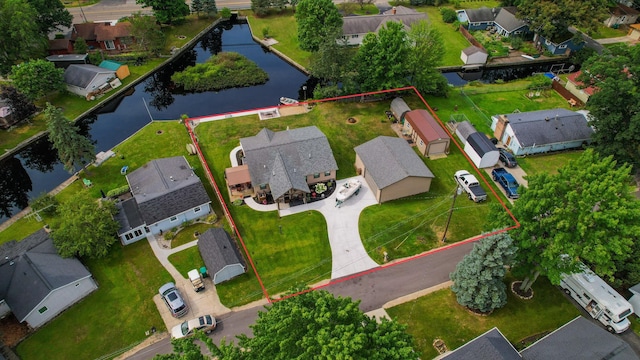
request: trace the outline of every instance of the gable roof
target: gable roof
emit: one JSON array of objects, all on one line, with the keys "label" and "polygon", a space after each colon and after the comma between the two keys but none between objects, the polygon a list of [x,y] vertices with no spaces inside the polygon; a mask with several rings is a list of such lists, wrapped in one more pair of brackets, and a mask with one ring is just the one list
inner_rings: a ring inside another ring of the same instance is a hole
[{"label": "gable roof", "polygon": [[263,184],[269,184],[274,198],[278,198],[291,188],[310,192],[305,176],[326,171],[337,170],[338,167],[326,136],[315,126],[306,127],[276,132],[264,128],[256,136],[239,139],[245,158],[245,162],[248,166],[253,187]]},{"label": "gable roof", "polygon": [[487,54],[486,50],[483,49],[479,47],[475,46],[472,45],[462,50],[464,54],[468,56],[476,53],[480,53]]},{"label": "gable roof", "polygon": [[129,231],[145,224],[138,208],[137,203],[133,197],[117,203],[115,204],[119,211],[114,217],[116,221],[120,224],[120,229],[119,227],[118,234],[120,234]]},{"label": "gable roof", "polygon": [[76,86],[82,88],[87,88],[96,77],[100,74],[110,74],[116,76],[114,71],[98,67],[98,66],[87,64],[72,64],[64,71],[64,79],[65,83],[71,85]]},{"label": "gable roof", "polygon": [[251,182],[250,174],[249,172],[248,165],[244,164],[246,165],[242,165],[225,169],[225,177],[227,182],[229,186],[247,183]]},{"label": "gable roof", "polygon": [[593,360],[607,359],[614,360],[637,360],[638,357],[628,344],[617,336],[611,334],[582,316],[578,317],[521,351],[522,358],[526,360],[535,360],[558,359]]},{"label": "gable roof", "polygon": [[496,327],[490,330],[470,341],[441,358],[443,360],[522,360],[521,356],[511,344]]},{"label": "gable roof", "polygon": [[385,24],[389,21],[397,21],[402,23],[406,28],[410,28],[412,24],[418,21],[427,19],[428,17],[425,13],[421,13],[409,8],[398,6],[396,9],[396,14],[388,13],[366,16],[355,16],[343,17],[343,35],[360,34],[364,34],[372,32],[376,32]]},{"label": "gable roof", "polygon": [[469,136],[470,135],[477,132],[475,128],[470,122],[465,120],[457,124],[456,131],[461,137],[461,140],[466,141]]},{"label": "gable roof", "polygon": [[62,258],[58,253],[48,233],[43,229],[18,242],[13,241],[0,245],[0,254],[2,261],[0,265],[0,298],[5,300],[18,320],[22,322],[47,295],[52,291],[66,285],[84,278],[92,276],[77,258]]},{"label": "gable roof", "polygon": [[505,115],[519,142],[522,147],[567,142],[572,141],[589,140],[594,130],[588,125],[587,120],[583,114],[560,108],[555,109],[505,114]]},{"label": "gable roof", "polygon": [[75,24],[72,25],[73,29],[71,37],[73,41],[80,37],[87,41],[96,41],[95,31],[96,23],[88,22],[87,23]]},{"label": "gable roof", "polygon": [[199,251],[207,269],[210,274],[214,274],[221,270],[226,266],[236,264],[240,264],[246,268],[246,264],[235,243],[224,229],[220,228],[212,228],[199,235],[198,244]]},{"label": "gable roof", "polygon": [[405,116],[405,119],[410,123],[413,128],[424,142],[429,142],[442,139],[450,139],[449,135],[445,131],[427,110],[421,109],[409,111]]},{"label": "gable roof", "polygon": [[419,177],[434,178],[434,175],[415,152],[407,143],[404,139],[386,136],[379,136],[371,140],[354,148],[355,151],[362,161],[371,177],[379,189],[382,189],[398,182],[408,177]]},{"label": "gable roof", "polygon": [[[411,109],[401,97],[396,97],[391,101],[390,108],[396,115],[402,117],[406,112],[411,111]],[[400,118],[396,120],[401,120]]]},{"label": "gable roof", "polygon": [[494,22],[509,32],[512,32],[527,25],[526,21],[519,19],[515,16],[516,11],[516,7],[506,7],[500,9],[495,18]]},{"label": "gable roof", "polygon": [[139,213],[144,222],[148,225],[152,224],[193,208],[211,202],[201,181],[194,173],[184,156],[175,156],[177,157],[155,159],[127,175],[127,181],[136,201]]},{"label": "gable roof", "polygon": [[94,29],[96,41],[103,41],[114,40],[118,38],[127,37],[131,36],[131,23],[127,22],[119,22],[114,25],[107,23],[97,24]]},{"label": "gable roof", "polygon": [[47,42],[49,42],[48,50],[68,50],[69,48],[73,49],[70,39],[51,39]]},{"label": "gable roof", "polygon": [[494,8],[490,9],[486,7],[482,7],[477,9],[465,9],[469,23],[484,22],[490,22],[494,21],[496,15],[501,8]]},{"label": "gable roof", "polygon": [[640,15],[640,11],[620,3],[619,2],[616,6],[609,9],[610,13],[614,16],[635,16]]},{"label": "gable roof", "polygon": [[[570,82],[579,87],[584,86],[583,82],[577,80],[577,76],[578,78],[582,73],[583,72],[579,71],[569,75],[567,78]],[[595,92],[596,88],[592,86],[580,89],[589,95],[593,95],[594,91]]]},{"label": "gable roof", "polygon": [[482,133],[478,132],[474,132],[468,136],[466,140],[479,156],[481,157],[488,153],[492,152],[497,151],[496,146]]}]

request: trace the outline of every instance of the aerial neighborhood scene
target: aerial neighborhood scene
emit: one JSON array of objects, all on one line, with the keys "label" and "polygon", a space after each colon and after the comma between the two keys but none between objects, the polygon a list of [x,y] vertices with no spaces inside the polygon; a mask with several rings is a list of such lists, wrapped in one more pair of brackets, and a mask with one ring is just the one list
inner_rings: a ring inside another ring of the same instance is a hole
[{"label": "aerial neighborhood scene", "polygon": [[628,0],[135,0],[0,0],[0,359],[526,359],[640,359],[640,36],[640,3]]}]

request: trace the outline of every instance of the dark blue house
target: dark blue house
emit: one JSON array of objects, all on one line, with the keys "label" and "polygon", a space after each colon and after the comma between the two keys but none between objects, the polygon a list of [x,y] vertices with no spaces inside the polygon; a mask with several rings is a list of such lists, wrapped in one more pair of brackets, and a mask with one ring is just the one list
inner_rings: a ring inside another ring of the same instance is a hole
[{"label": "dark blue house", "polygon": [[484,7],[476,9],[465,9],[464,11],[466,14],[466,18],[468,22],[468,31],[479,30],[486,30],[488,26],[493,26],[495,17],[497,15],[499,8],[495,8],[491,9]]},{"label": "dark blue house", "polygon": [[538,48],[542,48],[547,50],[554,55],[564,55],[581,49],[585,46],[585,42],[581,40],[577,40],[574,38],[574,34],[568,33],[564,36],[558,39],[553,40],[545,38],[545,37],[537,33],[534,37],[534,42]]}]

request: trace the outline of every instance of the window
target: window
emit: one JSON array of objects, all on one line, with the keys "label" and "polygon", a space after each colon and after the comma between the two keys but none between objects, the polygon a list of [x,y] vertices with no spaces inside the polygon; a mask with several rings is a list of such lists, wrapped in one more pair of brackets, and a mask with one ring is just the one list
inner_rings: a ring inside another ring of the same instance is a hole
[{"label": "window", "polygon": [[421,146],[425,144],[424,143],[421,139],[420,141],[420,144]]},{"label": "window", "polygon": [[137,237],[142,235],[143,234],[142,230],[137,229],[137,230],[134,231],[134,235]]},{"label": "window", "polygon": [[314,173],[313,176],[314,180],[316,178],[318,178],[320,177],[320,173]]},{"label": "window", "polygon": [[44,312],[48,311],[48,308],[45,306],[41,308],[37,311],[41,314],[46,313]]},{"label": "window", "polygon": [[170,218],[170,222],[173,222],[177,220],[177,216],[173,216]]},{"label": "window", "polygon": [[126,240],[132,240],[134,236],[130,233],[127,233],[124,235]]},{"label": "window", "polygon": [[198,206],[198,207],[193,209],[193,212],[200,212],[201,208],[200,210],[200,206]]},{"label": "window", "polygon": [[75,287],[78,287],[80,284],[81,283],[77,283],[76,282]]},{"label": "window", "polygon": [[265,184],[261,184],[260,187],[261,190],[265,190],[267,187],[267,185]]},{"label": "window", "polygon": [[115,49],[115,45],[113,40],[106,40],[105,42],[105,46],[107,50],[113,50]]},{"label": "window", "polygon": [[331,171],[325,171],[324,174],[324,176],[330,176],[331,175]]},{"label": "window", "polygon": [[566,43],[565,45],[559,45],[558,47],[559,49],[563,49],[567,48],[567,47]]},{"label": "window", "polygon": [[351,38],[357,38],[360,36],[357,34],[353,35],[351,35]]},{"label": "window", "polygon": [[545,40],[545,45],[551,45],[551,42],[549,40]]}]

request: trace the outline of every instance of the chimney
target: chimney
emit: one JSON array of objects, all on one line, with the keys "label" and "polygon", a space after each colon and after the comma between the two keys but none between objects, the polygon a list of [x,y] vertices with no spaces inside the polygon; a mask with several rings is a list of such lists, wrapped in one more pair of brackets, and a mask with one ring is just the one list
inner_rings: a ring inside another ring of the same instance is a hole
[{"label": "chimney", "polygon": [[499,140],[501,140],[504,134],[506,127],[506,126],[509,122],[506,116],[507,115],[499,115],[497,119],[496,127],[494,131],[494,136]]},{"label": "chimney", "polygon": [[309,159],[311,159],[311,153],[309,153],[308,156]]},{"label": "chimney", "polygon": [[392,8],[392,15],[396,15],[397,10],[395,6],[393,7]]}]

